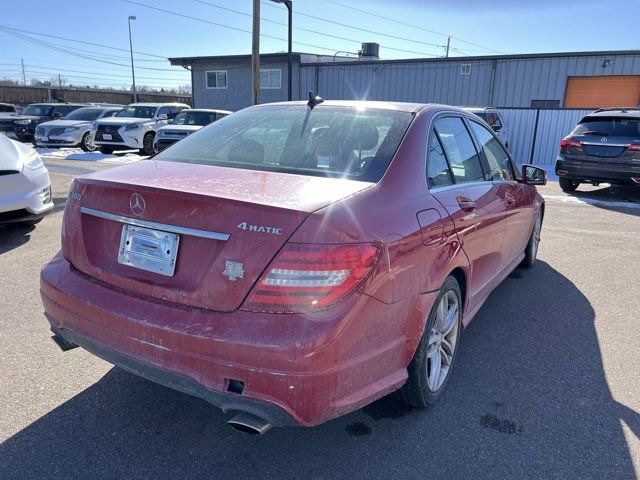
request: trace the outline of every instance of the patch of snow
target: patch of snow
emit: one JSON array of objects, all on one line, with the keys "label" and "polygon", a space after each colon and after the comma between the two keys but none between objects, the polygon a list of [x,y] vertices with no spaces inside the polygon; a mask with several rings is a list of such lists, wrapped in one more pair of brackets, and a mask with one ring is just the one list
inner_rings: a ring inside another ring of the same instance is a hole
[{"label": "patch of snow", "polygon": [[614,201],[609,201],[585,197],[581,197],[558,195],[542,195],[545,200],[573,204],[589,205],[618,208],[640,208],[640,203]]},{"label": "patch of snow", "polygon": [[79,148],[37,148],[37,152],[42,156],[51,158],[67,160],[84,161],[104,163],[115,164],[122,164],[135,162],[149,157],[143,156],[136,153],[103,154],[99,152],[85,152]]}]

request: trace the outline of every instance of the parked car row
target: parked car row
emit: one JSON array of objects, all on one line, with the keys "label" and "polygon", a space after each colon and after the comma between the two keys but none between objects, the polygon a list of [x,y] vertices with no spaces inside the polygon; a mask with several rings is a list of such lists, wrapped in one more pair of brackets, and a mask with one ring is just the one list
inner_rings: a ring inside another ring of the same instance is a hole
[{"label": "parked car row", "polygon": [[108,104],[34,103],[17,112],[15,106],[8,104],[0,104],[0,133],[13,133],[20,141],[32,142],[35,146],[52,148],[71,147],[79,147],[88,152],[98,149],[103,153],[110,154],[117,150],[138,149],[145,155],[150,155],[159,150],[163,149],[202,127],[229,115],[231,111],[208,109],[190,109],[189,105],[178,103],[135,103],[127,106]]}]

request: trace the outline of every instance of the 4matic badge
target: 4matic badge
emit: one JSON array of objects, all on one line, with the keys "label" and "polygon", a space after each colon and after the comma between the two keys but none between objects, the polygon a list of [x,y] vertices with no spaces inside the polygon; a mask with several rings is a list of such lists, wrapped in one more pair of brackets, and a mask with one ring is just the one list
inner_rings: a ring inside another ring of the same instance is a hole
[{"label": "4matic badge", "polygon": [[283,230],[280,228],[268,226],[256,225],[249,224],[246,222],[242,222],[236,226],[237,228],[245,230],[252,232],[263,233],[267,233],[277,235],[281,235]]}]

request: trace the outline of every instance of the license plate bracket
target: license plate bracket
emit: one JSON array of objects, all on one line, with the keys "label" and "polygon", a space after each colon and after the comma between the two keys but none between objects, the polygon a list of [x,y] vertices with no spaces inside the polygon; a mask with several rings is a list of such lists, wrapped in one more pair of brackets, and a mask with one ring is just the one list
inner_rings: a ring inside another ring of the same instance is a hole
[{"label": "license plate bracket", "polygon": [[143,227],[125,224],[122,230],[118,259],[118,263],[165,276],[174,276],[180,236],[174,233],[161,231]]}]

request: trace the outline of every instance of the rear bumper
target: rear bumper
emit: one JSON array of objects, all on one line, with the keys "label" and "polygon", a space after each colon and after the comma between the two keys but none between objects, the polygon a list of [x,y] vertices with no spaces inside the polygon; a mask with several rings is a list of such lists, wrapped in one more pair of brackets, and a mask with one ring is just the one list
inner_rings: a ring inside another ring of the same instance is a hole
[{"label": "rear bumper", "polygon": [[574,161],[558,158],[556,162],[555,173],[560,177],[564,177],[591,183],[596,182],[611,183],[633,185],[640,185],[631,179],[635,178],[640,178],[640,163],[636,164],[623,165],[605,162],[584,162]]},{"label": "rear bumper", "polygon": [[[419,338],[409,337],[407,325],[413,315],[422,317],[434,301],[437,293],[429,293],[389,306],[365,295],[355,294],[331,309],[309,315],[259,314],[239,311],[225,314],[190,308],[130,295],[79,273],[59,253],[41,272],[41,294],[46,316],[52,326],[67,341],[77,344],[115,364],[154,381],[203,398],[226,411],[247,411],[270,421],[275,425],[316,425],[359,408],[399,388],[407,379],[407,367]],[[230,380],[242,381],[244,389],[241,395],[227,392]]]},{"label": "rear bumper", "polygon": [[96,356],[110,363],[148,380],[203,399],[226,412],[242,411],[250,413],[264,419],[277,426],[293,426],[297,425],[294,419],[284,410],[272,404],[251,400],[240,395],[236,395],[220,392],[206,388],[191,377],[179,374],[127,356],[117,352],[78,334],[68,329],[58,329],[52,326],[51,331],[66,342],[81,347]]}]

